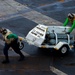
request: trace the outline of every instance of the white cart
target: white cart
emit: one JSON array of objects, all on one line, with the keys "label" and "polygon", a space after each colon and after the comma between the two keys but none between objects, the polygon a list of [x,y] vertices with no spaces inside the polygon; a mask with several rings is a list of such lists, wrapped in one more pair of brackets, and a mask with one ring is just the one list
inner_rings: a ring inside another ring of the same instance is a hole
[{"label": "white cart", "polygon": [[73,48],[74,44],[74,37],[71,33],[70,35],[65,33],[68,32],[69,28],[70,30],[70,27],[58,26],[47,26],[40,24],[35,27],[30,31],[29,32],[26,37],[25,40],[26,38],[26,42],[32,45],[34,45],[41,48],[54,48],[55,50],[59,50],[62,55],[63,53],[63,55],[68,53],[70,48],[70,50]]}]

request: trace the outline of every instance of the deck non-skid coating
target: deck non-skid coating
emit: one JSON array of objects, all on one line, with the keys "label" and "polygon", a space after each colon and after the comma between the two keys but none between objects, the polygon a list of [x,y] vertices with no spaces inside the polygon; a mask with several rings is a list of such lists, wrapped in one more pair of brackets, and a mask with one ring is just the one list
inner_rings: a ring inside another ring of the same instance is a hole
[{"label": "deck non-skid coating", "polygon": [[[30,1],[32,0],[13,0],[15,1],[11,0],[0,0],[5,3],[2,4],[4,5],[0,4],[2,6],[5,6],[3,7],[5,9],[2,9],[2,7],[0,7],[0,8],[2,11],[0,11],[0,15],[4,11],[5,15],[1,15],[0,19],[1,19],[0,26],[2,26],[8,28],[13,31],[13,32],[19,34],[17,35],[25,36],[28,32],[30,30],[38,24],[36,23],[42,23],[44,22],[44,23],[49,24],[48,22],[52,21],[54,21],[53,19],[57,20],[64,22],[62,21],[64,21],[66,17],[69,12],[75,12],[74,7],[75,1],[73,0],[58,0],[52,1],[54,0],[34,0],[34,2]],[[24,41],[25,46],[23,50],[22,51],[26,53],[24,53],[25,55],[25,60],[21,62],[18,62],[19,56],[15,53],[14,55],[14,51],[9,51],[9,53],[10,63],[8,64],[4,64],[0,63],[0,74],[3,75],[11,75],[9,74],[14,75],[12,74],[19,75],[36,75],[34,74],[39,75],[56,75],[56,74],[60,75],[61,72],[61,75],[65,74],[70,75],[74,75],[75,73],[75,52],[74,50],[69,52],[69,55],[63,56],[60,55],[57,51],[53,51],[53,49],[41,49],[41,50],[38,48],[34,46],[30,45],[25,42]],[[3,49],[2,51],[3,47],[3,44],[0,44],[0,61],[1,63],[4,58],[3,51]],[[20,5],[15,3],[21,3],[22,9],[22,10],[16,5]],[[53,9],[49,8],[51,7],[49,6],[54,7],[61,10],[61,11],[55,9],[55,12],[53,7]],[[23,4],[23,7],[22,5],[23,1],[26,1],[27,3],[28,4]],[[45,9],[50,9],[46,11],[42,10]],[[58,7],[55,7],[55,5],[58,5]],[[6,9],[5,7],[6,5],[7,7]],[[12,11],[8,10],[11,9]],[[42,1],[43,1],[45,2],[43,3]],[[50,17],[54,18],[52,19]],[[43,21],[47,21],[47,22],[45,22]],[[50,3],[48,2],[51,1]],[[51,13],[50,11],[51,9]],[[3,17],[3,21],[2,19]],[[5,2],[4,1],[7,1]],[[19,2],[20,1],[22,2]],[[26,9],[23,9],[24,8]]]}]

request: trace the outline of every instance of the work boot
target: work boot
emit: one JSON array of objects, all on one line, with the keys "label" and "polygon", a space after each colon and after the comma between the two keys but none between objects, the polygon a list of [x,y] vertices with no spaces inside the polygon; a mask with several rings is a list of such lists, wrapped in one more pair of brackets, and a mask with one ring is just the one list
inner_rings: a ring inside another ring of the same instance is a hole
[{"label": "work boot", "polygon": [[3,59],[2,64],[8,64],[9,62],[9,60],[4,60]]},{"label": "work boot", "polygon": [[23,61],[25,57],[23,56],[22,55],[18,61]]},{"label": "work boot", "polygon": [[5,60],[2,61],[2,64],[8,64],[9,62],[9,60],[8,55],[5,55]]}]

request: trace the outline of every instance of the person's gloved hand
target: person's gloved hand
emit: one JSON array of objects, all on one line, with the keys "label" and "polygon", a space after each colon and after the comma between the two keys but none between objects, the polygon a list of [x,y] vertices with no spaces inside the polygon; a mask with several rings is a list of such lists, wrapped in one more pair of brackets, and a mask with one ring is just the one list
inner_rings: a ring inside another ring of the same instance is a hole
[{"label": "person's gloved hand", "polygon": [[66,34],[70,34],[70,32],[66,32]]}]

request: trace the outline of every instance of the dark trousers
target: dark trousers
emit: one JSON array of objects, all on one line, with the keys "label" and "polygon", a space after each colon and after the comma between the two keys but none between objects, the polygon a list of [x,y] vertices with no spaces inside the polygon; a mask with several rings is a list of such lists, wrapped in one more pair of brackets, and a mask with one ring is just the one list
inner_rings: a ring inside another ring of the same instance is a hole
[{"label": "dark trousers", "polygon": [[18,39],[16,39],[10,44],[5,43],[5,45],[3,50],[4,56],[5,54],[5,59],[8,60],[9,60],[8,55],[8,51],[11,46],[12,48],[16,53],[20,55],[20,57],[24,57],[24,56],[21,52],[19,48],[18,41]]}]

